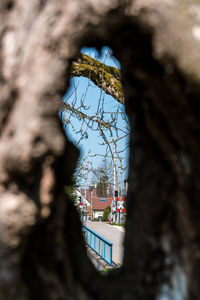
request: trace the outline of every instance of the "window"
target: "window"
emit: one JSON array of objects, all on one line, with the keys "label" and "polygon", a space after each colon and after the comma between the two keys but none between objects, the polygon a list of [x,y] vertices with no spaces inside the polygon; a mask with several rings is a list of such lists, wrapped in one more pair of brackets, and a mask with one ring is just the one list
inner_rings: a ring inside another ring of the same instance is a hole
[{"label": "window", "polygon": [[104,202],[106,202],[106,198],[99,198],[99,201]]}]

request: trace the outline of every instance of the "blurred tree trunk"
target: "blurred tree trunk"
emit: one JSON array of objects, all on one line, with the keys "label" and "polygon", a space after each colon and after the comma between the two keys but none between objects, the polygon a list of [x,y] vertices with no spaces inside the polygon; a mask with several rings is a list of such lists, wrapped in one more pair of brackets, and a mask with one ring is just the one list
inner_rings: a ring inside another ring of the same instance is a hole
[{"label": "blurred tree trunk", "polygon": [[[166,290],[171,300],[178,292],[182,299],[200,299],[200,237],[200,189],[199,138],[200,54],[199,3],[194,0],[182,2],[108,0],[104,1],[49,1],[1,0],[0,5],[0,207],[0,300],[103,299],[125,299],[154,300]],[[124,245],[125,251],[123,268],[111,272],[108,276],[100,276],[93,267],[87,257],[81,232],[81,226],[78,216],[69,199],[65,197],[64,186],[70,183],[79,153],[72,143],[66,140],[57,116],[61,98],[66,90],[66,74],[70,74],[70,66],[82,46],[95,46],[99,49],[105,45],[110,46],[122,67],[121,75],[127,111],[131,125],[129,172],[128,210]]]}]

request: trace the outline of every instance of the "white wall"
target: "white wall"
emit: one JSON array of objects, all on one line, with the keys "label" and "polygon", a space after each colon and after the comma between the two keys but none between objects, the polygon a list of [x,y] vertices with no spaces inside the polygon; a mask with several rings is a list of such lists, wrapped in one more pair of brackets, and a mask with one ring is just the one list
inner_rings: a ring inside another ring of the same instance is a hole
[{"label": "white wall", "polygon": [[102,217],[103,215],[103,211],[93,211],[93,218],[97,218],[98,220],[98,217]]}]

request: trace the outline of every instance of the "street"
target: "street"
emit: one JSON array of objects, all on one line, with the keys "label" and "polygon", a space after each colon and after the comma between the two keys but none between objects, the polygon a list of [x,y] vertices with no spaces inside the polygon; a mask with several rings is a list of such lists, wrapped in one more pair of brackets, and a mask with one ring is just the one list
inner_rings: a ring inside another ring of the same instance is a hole
[{"label": "street", "polygon": [[84,223],[84,224],[91,229],[100,235],[104,238],[113,243],[113,261],[118,264],[122,264],[123,256],[123,246],[124,232],[124,228],[120,226],[116,226],[110,225],[104,222],[94,222],[88,221]]}]

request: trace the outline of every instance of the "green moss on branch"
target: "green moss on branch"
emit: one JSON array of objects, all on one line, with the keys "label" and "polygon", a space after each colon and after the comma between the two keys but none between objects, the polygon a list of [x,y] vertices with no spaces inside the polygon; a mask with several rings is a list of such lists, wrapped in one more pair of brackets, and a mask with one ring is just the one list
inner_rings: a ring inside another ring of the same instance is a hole
[{"label": "green moss on branch", "polygon": [[74,77],[78,77],[82,76],[87,78],[89,79],[96,85],[110,95],[115,99],[122,104],[124,104],[124,98],[122,86],[120,80],[120,70],[114,67],[108,66],[94,59],[87,55],[81,53],[74,61],[72,65],[71,72],[71,76]]}]

